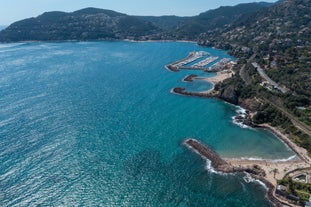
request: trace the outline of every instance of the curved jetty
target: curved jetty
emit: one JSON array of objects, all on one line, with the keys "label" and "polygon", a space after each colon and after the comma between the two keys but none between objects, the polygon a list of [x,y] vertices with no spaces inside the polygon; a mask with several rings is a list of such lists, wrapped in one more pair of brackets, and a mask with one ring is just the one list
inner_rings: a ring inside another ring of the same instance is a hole
[{"label": "curved jetty", "polygon": [[182,80],[185,82],[192,82],[194,78],[195,78],[199,75],[192,74],[187,76]]},{"label": "curved jetty", "polygon": [[186,91],[186,89],[181,87],[176,87],[171,90],[172,93],[188,96],[202,97],[206,97],[211,98],[216,97],[216,96],[210,93],[206,92],[194,92]]},{"label": "curved jetty", "polygon": [[248,173],[255,179],[260,181],[265,184],[268,190],[267,191],[267,196],[270,201],[276,206],[278,207],[285,206],[292,206],[287,203],[285,203],[279,200],[275,195],[275,186],[269,182],[269,181],[264,178],[266,176],[265,171],[262,170],[258,165],[254,165],[251,167],[235,167],[220,157],[217,153],[207,146],[201,143],[197,140],[192,138],[188,138],[182,143],[186,146],[193,151],[201,156],[202,158],[207,159],[211,161],[211,165],[214,170],[223,173],[230,173],[243,172]]},{"label": "curved jetty", "polygon": [[184,143],[187,147],[191,149],[202,157],[211,161],[211,165],[213,169],[219,172],[226,173],[242,172],[246,170],[243,168],[236,168],[234,167],[224,160],[215,152],[207,146],[201,144],[198,140],[190,138],[186,140],[185,139]]}]

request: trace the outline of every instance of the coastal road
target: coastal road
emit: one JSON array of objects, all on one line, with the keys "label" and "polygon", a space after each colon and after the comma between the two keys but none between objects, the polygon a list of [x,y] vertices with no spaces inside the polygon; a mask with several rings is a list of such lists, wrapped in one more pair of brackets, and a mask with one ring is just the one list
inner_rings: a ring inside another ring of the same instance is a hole
[{"label": "coastal road", "polygon": [[254,68],[256,68],[261,77],[264,79],[271,85],[275,88],[276,88],[282,92],[282,93],[286,93],[288,91],[287,89],[282,87],[274,81],[269,77],[268,76],[258,63],[254,62],[252,64]]}]

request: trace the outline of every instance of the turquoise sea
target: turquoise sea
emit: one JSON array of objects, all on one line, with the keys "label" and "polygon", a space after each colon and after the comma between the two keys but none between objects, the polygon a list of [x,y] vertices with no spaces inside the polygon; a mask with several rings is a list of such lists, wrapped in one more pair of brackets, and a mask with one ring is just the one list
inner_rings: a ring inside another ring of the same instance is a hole
[{"label": "turquoise sea", "polygon": [[[98,206],[117,207],[121,206],[182,207],[225,206],[231,207],[272,206],[265,198],[265,188],[257,183],[246,183],[241,175],[224,175],[211,173],[206,168],[207,162],[184,147],[181,143],[186,137],[193,137],[209,145],[223,157],[251,157],[275,159],[286,159],[294,154],[271,133],[262,130],[241,128],[232,122],[232,116],[236,115],[238,108],[218,100],[181,96],[170,93],[171,87],[182,86],[195,90],[209,89],[212,85],[204,82],[185,83],[181,81],[190,71],[172,73],[165,69],[164,65],[184,57],[191,51],[208,51],[214,56],[229,57],[224,51],[200,47],[192,43],[171,42],[65,42],[63,43],[38,43],[0,44],[0,206]],[[215,74],[203,74],[210,77]]]}]

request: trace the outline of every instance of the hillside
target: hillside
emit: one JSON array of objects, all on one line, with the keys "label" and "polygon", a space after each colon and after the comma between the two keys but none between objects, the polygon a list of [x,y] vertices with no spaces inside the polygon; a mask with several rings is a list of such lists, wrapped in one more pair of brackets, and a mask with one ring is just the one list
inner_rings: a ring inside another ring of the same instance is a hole
[{"label": "hillside", "polygon": [[137,18],[144,21],[150,22],[156,26],[164,31],[169,31],[174,29],[179,26],[183,24],[186,24],[184,23],[193,17],[188,17],[170,16],[134,16]]},{"label": "hillside", "polygon": [[196,16],[192,17],[164,16],[157,17],[151,16],[131,16],[113,11],[109,10],[90,8],[83,9],[72,13],[60,12],[47,12],[37,17],[23,20],[14,23],[4,30],[0,32],[0,42],[37,41],[64,40],[90,40],[113,39],[133,39],[140,40],[153,39],[157,40],[162,39],[179,40],[183,39],[192,40],[196,40],[199,34],[208,30],[221,27],[232,22],[240,17],[272,5],[268,3],[248,3],[234,6],[228,6],[208,11]]},{"label": "hillside", "polygon": [[256,54],[256,60],[265,68],[268,75],[276,81],[284,85],[297,95],[305,96],[309,100],[305,104],[311,104],[311,82],[310,71],[311,56],[310,52],[311,46],[311,1],[307,0],[289,0],[282,1],[273,6],[261,11],[254,13],[248,17],[241,18],[235,21],[230,25],[220,29],[212,30],[201,35],[199,43],[203,45],[214,46],[230,50],[232,54],[238,57],[245,58],[249,57],[253,54]]},{"label": "hillside", "polygon": [[35,18],[30,18],[14,23],[4,30],[0,32],[0,41],[3,42],[29,41],[34,40],[38,41],[55,40],[87,40],[110,39],[126,39],[128,38],[133,39],[147,35],[159,30],[155,26],[148,22],[140,20],[134,17],[124,14],[108,10],[91,8],[87,8],[72,13],[58,12],[47,12]]},{"label": "hillside", "polygon": [[[233,103],[242,105],[253,111],[258,111],[253,120],[256,124],[267,123],[282,128],[295,142],[306,148],[311,154],[311,61],[311,0],[283,0],[270,7],[256,12],[248,16],[244,16],[225,26],[200,34],[199,44],[216,47],[230,50],[230,53],[239,58],[239,63],[235,69],[237,75],[221,84],[217,86],[220,97]],[[283,92],[268,85],[261,76],[257,69],[254,65],[258,65],[264,73],[283,88]]]},{"label": "hillside", "polygon": [[252,14],[252,13],[268,7],[272,5],[271,3],[265,3],[251,3],[239,4],[235,6],[223,6],[216,9],[210,10],[193,17],[189,19],[182,24],[176,27],[172,33],[174,33],[178,39],[182,38],[193,39],[197,37],[198,35],[207,31],[212,30],[216,28],[221,28],[225,25],[229,24],[242,17],[246,17],[248,15]]}]

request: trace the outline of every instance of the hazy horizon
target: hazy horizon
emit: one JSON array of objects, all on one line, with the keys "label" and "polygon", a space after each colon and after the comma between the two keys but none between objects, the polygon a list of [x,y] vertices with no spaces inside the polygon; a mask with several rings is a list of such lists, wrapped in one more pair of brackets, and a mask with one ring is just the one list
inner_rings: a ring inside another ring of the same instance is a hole
[{"label": "hazy horizon", "polygon": [[[114,0],[113,2],[106,0],[94,0],[87,2],[83,0],[46,0],[43,2],[38,2],[38,0],[30,0],[21,3],[19,0],[12,0],[4,3],[4,6],[0,7],[0,25],[7,26],[13,23],[13,22],[27,18],[35,17],[45,12],[52,11],[58,11],[71,12],[88,7],[92,7],[112,10],[130,15],[151,16],[173,15],[180,16],[193,16],[211,9],[217,8],[221,6],[233,6],[241,3],[262,2],[257,0],[231,0],[212,1],[198,0],[194,2],[187,0],[175,0],[167,1],[161,0],[154,2],[149,2],[147,3],[142,0],[132,0],[132,4],[125,3],[125,0]],[[266,2],[276,2],[276,0],[267,0]]]}]

